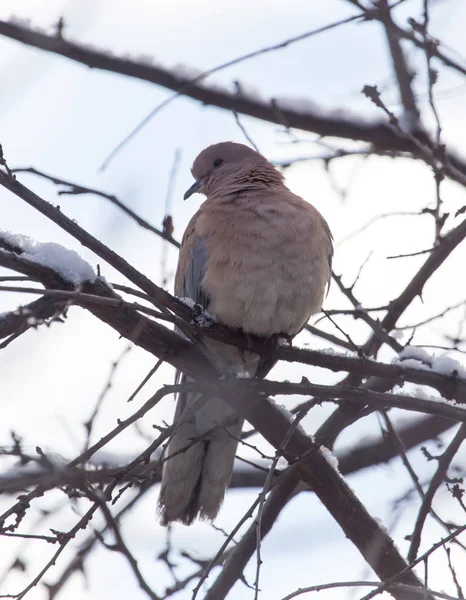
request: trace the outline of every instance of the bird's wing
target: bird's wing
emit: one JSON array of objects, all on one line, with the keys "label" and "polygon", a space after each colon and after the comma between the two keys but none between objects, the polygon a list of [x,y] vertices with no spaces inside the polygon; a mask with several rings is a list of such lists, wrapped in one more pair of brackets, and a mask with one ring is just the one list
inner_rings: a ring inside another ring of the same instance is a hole
[{"label": "bird's wing", "polygon": [[[174,419],[174,429],[168,448],[168,456],[174,455],[164,464],[159,504],[162,515],[162,521],[166,524],[177,520],[190,524],[197,515],[211,519],[215,517],[220,507],[231,476],[236,450],[244,419],[219,398],[212,398],[204,394],[182,391],[178,396]],[[183,237],[175,281],[176,296],[188,298],[208,309],[210,299],[201,286],[206,271],[208,255],[204,241],[195,228],[198,212],[191,220]],[[214,340],[206,340],[214,354],[221,354],[228,346]],[[176,381],[182,383],[190,380],[184,374],[177,372]]]},{"label": "bird's wing", "polygon": [[175,294],[179,297],[189,298],[207,310],[209,305],[209,298],[202,287],[202,281],[205,274],[207,261],[207,253],[205,243],[203,239],[195,230],[195,226],[199,213],[196,213],[191,220],[188,225],[182,240],[175,280]]},{"label": "bird's wing", "polygon": [[333,238],[329,225],[323,217],[321,217],[322,226],[328,238],[328,246],[327,257],[329,269],[329,278],[327,284],[327,294],[329,292],[332,274],[332,265],[334,253]]}]

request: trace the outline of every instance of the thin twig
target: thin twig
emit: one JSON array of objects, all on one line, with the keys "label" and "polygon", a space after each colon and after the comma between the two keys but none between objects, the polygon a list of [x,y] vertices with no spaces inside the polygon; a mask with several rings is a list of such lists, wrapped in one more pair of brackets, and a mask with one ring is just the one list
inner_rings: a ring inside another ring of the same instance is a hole
[{"label": "thin twig", "polygon": [[435,494],[445,478],[449,467],[464,440],[466,436],[466,424],[462,424],[459,428],[454,438],[439,460],[438,466],[426,492],[417,516],[413,532],[411,536],[411,543],[407,558],[411,562],[415,560],[420,546],[422,530],[426,519],[430,511]]}]

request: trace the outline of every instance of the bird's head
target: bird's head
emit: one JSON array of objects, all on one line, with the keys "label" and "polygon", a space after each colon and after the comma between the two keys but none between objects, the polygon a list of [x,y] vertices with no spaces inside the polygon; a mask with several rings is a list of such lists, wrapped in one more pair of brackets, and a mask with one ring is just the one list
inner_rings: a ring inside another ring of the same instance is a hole
[{"label": "bird's head", "polygon": [[249,174],[261,165],[268,166],[275,171],[274,167],[260,154],[254,150],[242,144],[231,142],[222,142],[208,147],[201,152],[194,161],[191,171],[196,182],[188,189],[184,196],[185,200],[195,193],[201,193],[209,196],[232,184],[237,184],[243,181],[247,183]]}]

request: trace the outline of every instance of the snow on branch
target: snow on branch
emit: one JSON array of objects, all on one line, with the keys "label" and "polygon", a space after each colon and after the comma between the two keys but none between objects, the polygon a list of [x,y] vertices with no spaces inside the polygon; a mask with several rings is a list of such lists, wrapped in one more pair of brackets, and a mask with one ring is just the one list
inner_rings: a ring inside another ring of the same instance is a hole
[{"label": "snow on branch", "polygon": [[466,380],[466,367],[456,360],[446,355],[440,356],[432,356],[422,348],[410,346],[406,346],[400,354],[396,362],[405,366],[431,371],[441,375],[456,377],[460,379]]},{"label": "snow on branch", "polygon": [[[204,334],[239,347],[252,350],[263,356],[272,354],[280,360],[303,363],[330,369],[334,371],[345,371],[365,376],[382,377],[392,381],[392,386],[407,381],[432,387],[448,398],[464,398],[466,384],[461,378],[442,376],[433,372],[412,368],[399,364],[386,364],[368,359],[325,352],[284,347],[276,348],[269,344],[247,340],[241,335],[231,331],[217,323],[207,329],[198,326],[189,307],[160,288],[102,243],[57,209],[17,181],[0,172],[0,183],[49,218],[125,276],[146,293],[152,303],[156,302],[164,310],[170,309],[180,319],[178,323],[185,331]],[[152,320],[146,320],[149,330],[141,332],[138,338],[134,340],[134,331],[143,316],[136,310],[128,311],[125,318],[117,308],[104,304],[99,305],[84,295],[74,297],[73,302],[89,310],[96,316],[117,330],[120,334],[182,370],[192,369],[194,360],[198,367],[203,364],[203,369],[210,369],[211,365],[192,349],[190,359],[182,350],[191,346],[178,335]],[[428,278],[466,235],[466,220],[445,236],[421,270],[423,279]],[[101,280],[88,280],[82,292],[115,300],[122,299]],[[402,295],[403,303],[407,305],[416,294],[419,287],[420,274],[413,280],[416,285],[410,285]],[[57,282],[48,274],[36,272],[35,277],[48,288],[57,289]],[[30,273],[15,257],[18,271],[30,277]],[[399,302],[394,313],[398,316],[401,311]],[[154,338],[149,332],[157,329],[158,337]],[[17,245],[21,243],[17,238],[10,237]],[[179,348],[179,352],[174,355],[173,348]],[[389,312],[387,317],[393,318],[393,314]]]},{"label": "snow on branch", "polygon": [[25,235],[15,234],[0,230],[0,237],[9,245],[20,250],[22,258],[34,263],[53,269],[61,278],[77,287],[87,281],[91,282],[95,281],[96,275],[91,265],[81,258],[77,252],[66,248],[56,243],[51,242],[43,243],[38,242]]}]

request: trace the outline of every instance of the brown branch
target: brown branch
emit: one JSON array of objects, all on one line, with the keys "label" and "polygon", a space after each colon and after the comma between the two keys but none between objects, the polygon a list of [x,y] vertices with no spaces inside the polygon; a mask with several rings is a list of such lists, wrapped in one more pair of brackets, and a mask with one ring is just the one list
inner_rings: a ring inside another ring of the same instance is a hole
[{"label": "brown branch", "polygon": [[[257,539],[256,523],[254,522],[243,536],[241,540],[231,552],[227,558],[223,568],[203,600],[224,600],[233,586],[240,578],[246,566],[256,549]],[[262,512],[260,536],[261,540],[268,534],[282,510],[295,493],[300,480],[298,469],[290,468],[281,475],[266,501]]]},{"label": "brown branch", "polygon": [[[400,38],[408,40],[421,50],[425,51],[426,41],[425,36],[417,37],[417,35],[422,29],[423,26],[410,17],[409,22],[412,28],[411,31],[403,29],[392,22],[392,27]],[[440,50],[440,42],[434,38],[429,38],[427,41],[431,47],[430,50],[431,54],[446,66],[466,76],[466,68],[448,57],[445,53]],[[347,0],[352,4],[366,13],[371,13],[373,20],[384,20],[384,15],[379,11],[374,11],[365,7],[359,0]]]},{"label": "brown branch", "polygon": [[414,324],[405,325],[401,326],[397,326],[396,330],[400,331],[408,329],[416,329],[427,324],[429,324],[437,320],[443,318],[447,314],[458,309],[458,308],[466,306],[466,300],[462,300],[462,301],[455,304],[446,308],[440,312],[435,315],[422,320]]},{"label": "brown branch", "polygon": [[[293,433],[284,454],[289,462],[299,461],[300,476],[315,492],[368,562],[383,581],[396,575],[407,566],[388,536],[370,516],[341,478],[327,462],[324,456],[317,452],[313,443],[302,431],[298,430]],[[107,322],[115,322],[115,316],[119,321],[119,330],[124,332],[125,337],[134,338],[134,330],[139,331],[135,342],[161,358],[162,352],[172,364],[177,364],[189,375],[196,379],[205,381],[209,393],[215,393],[217,386],[206,381],[213,373],[204,360],[202,366],[194,360],[187,358],[189,353],[175,353],[167,338],[178,339],[178,348],[180,337],[138,315],[132,315],[129,309],[118,310],[105,307],[105,311],[111,313],[111,318],[105,313],[99,316]],[[225,400],[229,402],[235,410],[244,414],[251,424],[276,448],[280,447],[289,427],[288,419],[278,409],[263,398],[252,398],[252,393],[238,394],[238,387],[232,395],[223,385],[222,398],[225,389]],[[421,585],[416,577],[409,571],[399,580],[410,585]],[[43,277],[53,278],[55,284],[56,275],[49,269],[41,266],[40,270]],[[102,292],[114,294],[102,281],[98,280],[92,286],[99,286]],[[380,553],[373,554],[373,540],[380,544]],[[103,310],[99,307],[93,306],[92,311],[97,314]],[[124,323],[121,323],[121,312],[125,315]],[[398,598],[410,598],[401,593]]]},{"label": "brown branch", "polygon": [[149,295],[152,301],[164,307],[176,305],[179,312],[184,313],[188,316],[188,310],[177,300],[173,303],[173,297],[162,289],[154,284],[145,276],[96,238],[83,229],[75,222],[63,214],[60,209],[45,201],[14,178],[0,171],[0,184],[33,207],[100,257]]},{"label": "brown branch", "polygon": [[[13,335],[21,334],[31,328],[39,325],[56,316],[60,313],[60,302],[57,302],[56,298],[50,297],[43,297],[28,304],[19,307],[11,312],[0,315],[0,339]],[[66,302],[61,304],[66,306]]]},{"label": "brown branch", "polygon": [[[398,580],[409,585],[421,585],[409,570],[388,536],[367,513],[351,491],[327,462],[324,455],[316,451],[316,446],[302,431],[298,430],[293,433],[285,451],[285,456],[289,462],[297,462],[301,477],[316,493],[327,508],[383,581],[397,576],[401,570],[406,574]],[[225,384],[221,389],[221,394],[235,409],[244,414],[247,418],[266,438],[275,448],[279,447],[289,428],[289,422],[280,410],[262,398],[253,396],[248,389],[246,394],[238,393],[239,387],[235,386],[234,390],[228,390]],[[168,360],[173,364],[184,362],[184,371],[196,379],[204,381],[209,393],[217,394],[218,385],[207,381],[213,373],[211,368],[206,370],[206,361],[199,362],[187,358],[191,349],[186,342],[189,352],[172,354]],[[133,315],[129,309],[125,308],[117,312],[124,313],[126,323],[118,325],[125,330],[125,335],[134,337],[134,331],[142,330],[137,336],[138,344],[148,328],[156,328],[155,324],[138,315]],[[160,352],[168,353],[162,342],[168,343],[168,333],[175,339],[180,337],[170,332],[166,332],[163,327],[157,326],[155,335],[164,337],[163,341],[145,338],[146,348],[158,356]],[[92,286],[98,286],[92,292],[96,291],[108,296],[111,291],[98,279]],[[56,274],[42,266],[41,276],[56,283]],[[375,539],[381,553],[373,553]],[[411,595],[399,595],[398,597],[407,599]],[[115,319],[104,315],[107,322]],[[94,306],[93,311],[103,310]],[[446,405],[450,410],[457,408]],[[18,265],[22,262],[16,257]],[[35,205],[41,205],[34,199]]]},{"label": "brown branch", "polygon": [[[320,109],[292,109],[274,100],[268,102],[243,94],[235,94],[215,86],[210,87],[202,83],[194,83],[189,79],[167,69],[113,56],[82,45],[67,41],[59,37],[47,35],[35,30],[8,22],[0,21],[0,34],[30,46],[64,56],[93,68],[101,69],[144,80],[169,89],[207,105],[218,107],[280,125],[286,122],[288,127],[294,128],[315,133],[321,136],[330,136],[372,143],[378,149],[400,152],[408,152],[416,156],[420,154],[419,149],[412,141],[401,136],[386,122],[376,121],[370,122],[325,112]],[[448,161],[462,176],[466,178],[466,161],[452,153],[445,152]],[[420,138],[426,145],[433,145],[425,132]],[[447,175],[456,180],[455,173],[451,172]]]},{"label": "brown branch", "polygon": [[[361,444],[342,453],[339,457],[339,465],[340,471],[344,474],[349,474],[361,469],[368,468],[378,464],[386,463],[398,456],[398,448],[391,438],[382,437],[379,441],[369,441]],[[432,439],[437,437],[454,426],[454,422],[448,419],[443,419],[436,416],[430,416],[415,421],[414,423],[406,424],[397,431],[398,436],[406,450],[409,450]]]},{"label": "brown branch", "polygon": [[[447,398],[455,398],[462,404],[466,390],[466,381],[452,374],[448,376],[432,371],[406,367],[401,364],[392,364],[380,363],[363,358],[332,354],[313,350],[281,347],[276,349],[275,355],[280,361],[295,362],[328,368],[333,371],[346,370],[352,374],[376,376],[391,380],[390,387],[409,382],[427,385],[441,391]],[[163,314],[136,303],[127,302],[114,293],[109,297],[111,290],[100,280],[95,283],[87,283],[85,288],[93,290],[101,283],[98,293],[91,293],[53,289],[44,290],[24,287],[0,286],[0,291],[10,291],[41,294],[64,298],[95,313],[93,309],[99,309],[99,315],[106,307],[119,309],[127,308],[137,315],[140,311],[175,324],[195,334],[201,334],[217,337],[211,329],[206,330],[194,324],[184,324],[176,316]],[[37,275],[36,265],[16,256],[10,257],[0,251],[0,265],[12,267],[24,272]],[[265,344],[250,342],[249,348],[263,355],[268,353]],[[238,341],[232,332],[231,338],[225,337],[222,331],[220,335],[222,340],[234,344]],[[318,393],[318,387],[307,387],[303,393]],[[115,321],[111,321],[112,326],[120,331],[121,326]],[[238,346],[244,347],[244,340],[240,338]],[[44,284],[47,284],[47,277],[57,276],[53,274],[44,278]],[[182,344],[186,342],[177,336]],[[134,343],[139,344],[132,336]],[[288,393],[278,391],[275,393]]]},{"label": "brown branch", "polygon": [[[225,565],[207,595],[205,600],[223,600],[233,585],[240,577],[255,549],[256,530],[254,525],[249,528],[226,561]],[[340,472],[346,475],[359,470],[362,464],[364,468],[387,462],[399,454],[399,446],[389,437],[384,437],[376,442],[366,442],[338,457]],[[264,508],[262,532],[264,536],[268,533],[281,512],[292,496],[300,491],[300,479],[296,468],[292,466],[287,469],[277,480]],[[396,432],[398,440],[402,443],[406,451],[424,442],[441,434],[452,426],[451,421],[434,417],[427,417],[407,426],[406,425]],[[329,434],[329,427],[321,427],[315,438],[324,442]],[[263,483],[264,478],[261,473],[256,473]]]},{"label": "brown branch", "polygon": [[[96,452],[104,446],[130,425],[135,422],[155,406],[161,398],[170,393],[172,389],[165,387],[157,392],[137,411],[125,420],[119,422],[117,426],[93,445],[67,464],[64,469],[59,469],[66,479],[68,474],[73,472],[74,468],[80,464],[85,462]],[[24,507],[29,505],[30,501],[35,498],[42,496],[50,487],[50,480],[44,478],[39,483],[36,488],[26,494],[19,497],[19,501],[14,505],[8,508],[0,517],[0,528],[4,531],[10,531],[16,528],[24,515]],[[161,433],[151,445],[143,452],[141,456],[149,458],[154,450],[158,448],[169,436],[169,428]],[[125,473],[128,473],[133,467],[138,465],[141,457],[137,457],[125,467]],[[13,525],[5,526],[5,520],[15,514],[17,515],[17,522]],[[109,484],[115,483],[119,480],[116,474]],[[176,385],[173,389],[177,389]]]},{"label": "brown branch", "polygon": [[[255,343],[217,324],[207,330],[186,323],[184,327],[194,333],[202,333],[238,346],[242,348],[253,350],[262,356],[269,356],[272,349],[275,357],[281,360],[324,367],[336,371],[347,371],[364,376],[391,377],[394,385],[406,381],[433,386],[445,396],[450,398],[463,396],[466,390],[464,382],[453,376],[447,377],[432,372],[407,368],[397,364],[388,365],[360,358],[326,354],[316,351],[293,348],[271,348],[270,344]],[[116,308],[129,305],[105,285],[104,281],[98,280],[93,284],[87,283],[83,292],[54,292],[68,297],[88,309],[92,303],[96,315],[107,323],[110,315],[105,313],[106,303]],[[70,288],[51,270],[25,260],[11,253],[2,253],[1,258],[1,265],[17,270],[36,280],[41,280],[45,286]],[[185,341],[157,325],[152,321],[146,321],[152,327],[157,327],[159,332],[172,336],[170,342],[178,352],[188,347]],[[126,337],[130,331],[130,339],[133,339],[138,320],[132,320],[134,328],[130,330],[125,326],[123,333],[121,318],[117,311],[113,311],[117,319],[111,319],[110,324]],[[178,312],[180,308],[183,317],[186,313],[187,307],[165,291],[150,283],[151,287],[163,292],[164,297],[169,299],[169,304]],[[79,237],[86,239],[87,232],[78,227]],[[446,237],[457,233],[466,223],[466,221]],[[183,326],[175,317],[166,316],[171,320]],[[36,197],[42,204],[49,204]],[[148,309],[142,307],[146,312],[153,313]],[[138,314],[133,310],[133,317]]]},{"label": "brown branch", "polygon": [[[118,331],[122,336],[176,367],[180,369],[191,369],[195,363],[200,370],[214,374],[215,370],[204,358],[199,351],[190,345],[184,338],[140,314],[136,311],[120,305],[121,298],[102,280],[96,279],[94,283],[87,282],[82,286],[83,292],[81,300],[74,302],[88,309],[92,314]],[[58,289],[72,287],[69,283],[60,279],[52,269],[33,263],[13,254],[0,250],[0,264],[28,275],[32,275],[36,278],[40,277],[42,284]],[[112,300],[112,305],[97,303],[93,300],[85,301],[86,293]]]},{"label": "brown branch", "polygon": [[444,481],[451,463],[464,440],[466,436],[466,426],[464,423],[458,430],[454,438],[440,458],[439,458],[437,470],[431,480],[425,495],[416,519],[415,525],[411,539],[411,543],[408,555],[409,563],[415,560],[420,546],[423,527],[426,519],[430,511],[435,494],[442,483]]},{"label": "brown branch", "polygon": [[381,325],[380,321],[372,317],[367,310],[361,304],[354,295],[353,290],[354,284],[347,288],[342,281],[342,277],[332,272],[332,278],[336,283],[341,292],[345,295],[357,311],[355,314],[370,326],[373,331],[373,335],[380,343],[384,342],[393,349],[398,352],[401,351],[402,347],[400,343],[388,334]]},{"label": "brown branch", "polygon": [[[58,595],[74,573],[78,571],[82,571],[85,560],[91,552],[96,544],[108,527],[106,523],[99,531],[90,535],[85,542],[81,544],[78,551],[68,564],[54,583],[44,583],[48,593],[48,600],[53,600]],[[149,488],[145,487],[122,508],[117,513],[114,518],[118,522],[124,514],[131,510],[134,506],[144,495]]]},{"label": "brown branch", "polygon": [[305,330],[314,335],[331,343],[332,344],[350,351],[354,351],[354,347],[349,342],[316,327],[308,324],[304,328]]},{"label": "brown branch", "polygon": [[[401,364],[385,364],[358,357],[351,357],[306,349],[281,347],[274,350],[276,358],[288,362],[297,362],[326,368],[335,371],[347,371],[353,374],[386,378],[391,380],[391,387],[406,382],[416,383],[433,387],[449,398],[454,398],[463,403],[466,390],[466,381],[454,375],[447,376],[432,371],[405,367]],[[30,288],[0,286],[0,290],[30,292],[67,298],[75,304],[87,309],[127,337],[127,333],[123,333],[122,324],[117,311],[112,311],[117,318],[108,320],[111,312],[104,309],[129,309],[134,316],[138,316],[140,310],[158,318],[173,322],[195,334],[211,335],[233,344],[238,343],[239,347],[244,347],[245,339],[227,330],[227,337],[220,328],[220,336],[215,335],[215,328],[206,330],[194,324],[183,325],[178,318],[160,313],[141,305],[124,301],[101,280],[91,283],[86,283],[84,288],[90,292],[83,292],[54,289],[43,290]],[[0,265],[11,267],[33,276],[37,279],[42,275],[44,286],[53,281],[57,284],[58,278],[57,273],[18,257],[0,251]],[[171,344],[180,350],[188,348],[187,342],[175,333]],[[249,348],[263,355],[268,355],[267,346],[261,343],[250,342]],[[170,335],[171,332],[152,321],[146,320],[147,323]],[[318,387],[306,388],[305,393],[318,393]],[[139,345],[139,341],[134,339],[134,330],[132,330],[130,340]],[[162,359],[170,361],[165,355]],[[101,318],[106,313],[106,319]]]},{"label": "brown branch", "polygon": [[[440,548],[445,546],[448,542],[456,539],[460,535],[466,531],[466,525],[463,525],[444,538],[433,544],[424,554],[420,556],[406,568],[410,570],[430,557],[430,555]],[[379,589],[366,595],[359,600],[371,600],[383,591],[387,590],[394,581],[394,579],[390,580],[379,587]]]},{"label": "brown branch", "polygon": [[59,186],[66,186],[67,189],[57,191],[59,195],[71,195],[92,194],[108,200],[129,216],[140,226],[154,233],[179,249],[180,243],[165,232],[155,227],[136,213],[122,202],[114,195],[67,181],[44,173],[32,167],[26,168],[16,168],[12,169],[12,173],[30,173],[46,179]]},{"label": "brown branch", "polygon": [[59,548],[54,553],[52,557],[33,580],[20,592],[16,594],[11,594],[5,597],[15,598],[19,600],[23,598],[35,587],[36,587],[43,577],[51,567],[55,565],[58,558],[65,549],[67,545],[81,529],[85,529],[92,518],[98,507],[95,503],[77,523],[73,528],[63,535]]},{"label": "brown branch", "polygon": [[[466,218],[456,227],[440,238],[439,244],[433,250],[427,259],[400,295],[395,299],[390,302],[387,313],[381,322],[382,328],[387,332],[391,331],[395,326],[400,317],[406,309],[417,296],[421,296],[424,286],[437,269],[441,266],[459,244],[463,242],[466,237]],[[368,351],[380,347],[380,342],[374,334],[371,339],[365,344],[365,350]]]},{"label": "brown branch", "polygon": [[[214,387],[216,394],[220,396],[237,394],[246,395],[250,392],[254,394],[263,394],[267,396],[282,395],[297,395],[312,396],[321,402],[328,401],[344,400],[353,403],[357,403],[364,407],[368,405],[375,409],[398,408],[412,412],[435,415],[466,423],[466,408],[436,400],[429,400],[408,395],[384,393],[362,388],[354,388],[347,386],[340,386],[311,384],[310,382],[292,383],[284,381],[262,380],[236,380],[226,381],[208,382],[209,391]],[[208,392],[201,384],[186,385],[186,391],[201,392]]]},{"label": "brown branch", "polygon": [[[410,427],[406,428],[406,431],[400,431],[400,437],[404,440],[407,445],[419,443],[425,440],[421,437],[419,438],[415,437],[426,433],[430,436],[438,435],[443,429],[447,427],[447,422],[444,427],[440,427],[440,419],[436,419],[423,420]],[[370,460],[375,456],[387,460],[394,455],[394,448],[390,447],[389,440],[383,439],[371,446],[369,444],[365,449],[360,447],[360,455],[365,457]],[[280,478],[270,498],[267,502],[263,517],[264,519],[263,526],[265,532],[268,531],[274,520],[273,516],[277,515],[285,503],[274,505],[275,501],[270,504],[272,497],[277,493],[279,497],[283,497],[283,490],[279,492],[275,491],[283,480]],[[340,460],[340,468],[342,472],[348,472],[347,467],[351,468],[355,464],[354,457],[350,455],[348,461],[343,456]],[[239,556],[235,549],[235,559],[232,564],[242,564],[245,558],[238,549]],[[93,481],[95,476],[100,477],[105,474],[104,470],[99,472],[88,472],[90,477],[89,481]],[[142,482],[143,472],[138,474],[136,471],[137,480]],[[115,471],[112,470],[105,475],[113,478]],[[381,456],[380,451],[376,448],[381,448],[382,451],[386,453],[385,457]],[[148,465],[147,470],[149,471],[153,469],[153,465]],[[255,540],[255,533],[251,532],[251,539]],[[269,506],[273,509],[271,513],[268,512]],[[284,496],[289,497],[290,490]],[[223,573],[219,577],[222,582]],[[252,552],[254,549],[254,542],[252,545]],[[255,482],[259,485],[264,482]],[[215,594],[212,598],[218,598]],[[414,436],[410,435],[413,430]],[[225,577],[229,574],[227,570]],[[80,483],[75,481],[75,484]]]},{"label": "brown branch", "polygon": [[[301,479],[314,490],[316,494],[347,536],[357,548],[382,581],[390,580],[394,577],[397,582],[423,588],[422,584],[410,570],[389,536],[368,513],[341,477],[327,461],[325,457],[320,451],[316,451],[316,444],[302,431],[298,428],[292,435],[283,453],[289,463],[297,463]],[[238,394],[234,397],[225,394],[224,399],[237,411],[245,415],[247,419],[275,448],[279,447],[289,428],[289,421],[279,408],[264,399],[251,401],[251,396]],[[415,598],[412,593],[393,592],[395,598],[406,600]],[[427,593],[427,598],[431,600],[432,596]],[[400,572],[404,573],[398,578]]]},{"label": "brown branch", "polygon": [[412,83],[414,78],[414,74],[409,66],[401,44],[401,36],[393,21],[391,14],[391,9],[388,0],[379,0],[378,5],[381,9],[378,13],[378,19],[383,25],[386,33],[389,50],[392,60],[394,71],[397,79],[400,97],[405,113],[405,118],[409,120],[407,126],[412,132],[420,129],[419,117],[420,116],[413,90]]},{"label": "brown branch", "polygon": [[[301,595],[325,590],[343,588],[366,587],[376,587],[375,595],[382,591],[381,583],[365,581],[347,581],[345,582],[333,582],[300,588],[282,598],[282,600],[291,600]],[[437,592],[430,589],[424,590],[401,584],[383,585],[383,589],[389,591],[394,595],[398,591],[405,591],[413,594],[413,599],[423,600],[426,592],[433,598],[437,598],[441,600],[459,600],[457,598],[442,592]]]},{"label": "brown branch", "polygon": [[[53,459],[48,460],[48,466],[44,467],[41,463],[37,463],[37,470],[33,470],[29,467],[23,472],[19,465],[14,472],[10,470],[0,476],[0,491],[5,494],[15,494],[39,485],[45,490],[62,487],[68,485],[79,490],[87,482],[93,484],[109,484],[117,474],[126,471],[127,467],[124,463],[117,466],[107,466],[95,461],[85,467],[69,467],[89,460],[89,454],[87,459],[80,457],[78,461],[63,462],[63,467],[54,465]],[[398,456],[398,447],[388,436],[377,440],[369,440],[349,449],[336,454],[339,464],[339,469],[342,474],[349,475],[374,466],[387,463]],[[406,451],[437,437],[452,427],[455,422],[436,416],[429,416],[401,426],[397,433]],[[230,489],[263,487],[266,474],[265,470],[239,466],[234,469]],[[145,466],[139,466],[126,474],[122,482],[134,477],[143,482],[145,475],[150,474],[150,482],[156,485],[160,480],[160,469],[157,470],[159,459],[153,459]],[[151,407],[145,404],[139,413],[131,416],[129,420],[121,421],[117,429],[112,430],[97,447],[93,447],[91,453],[94,453],[117,435],[130,424],[143,416]],[[30,462],[34,458],[23,454],[24,461]],[[154,406],[156,397],[148,401]]]},{"label": "brown branch", "polygon": [[118,523],[114,516],[112,514],[105,500],[101,500],[95,493],[89,495],[93,501],[97,503],[104,515],[107,526],[113,533],[115,537],[115,544],[109,547],[114,551],[120,552],[124,556],[125,556],[138,583],[140,588],[146,593],[151,600],[160,600],[159,596],[153,591],[143,576],[138,565],[137,561],[129,549],[125,542]]}]

